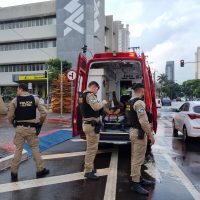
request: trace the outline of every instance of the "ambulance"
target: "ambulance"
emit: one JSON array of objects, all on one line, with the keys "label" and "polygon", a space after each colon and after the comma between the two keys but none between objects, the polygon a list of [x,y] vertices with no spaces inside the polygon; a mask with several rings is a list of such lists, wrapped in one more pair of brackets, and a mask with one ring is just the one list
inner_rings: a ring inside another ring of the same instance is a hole
[{"label": "ambulance", "polygon": [[[79,97],[82,92],[87,89],[87,86],[90,81],[96,81],[101,86],[96,97],[100,100],[106,99],[110,103],[112,100],[113,91],[115,93],[115,97],[122,107],[121,109],[125,108],[128,101],[132,95],[132,85],[136,83],[140,83],[144,84],[145,90],[145,96],[146,110],[153,114],[153,121],[152,125],[155,133],[157,129],[157,112],[155,94],[155,89],[153,81],[150,67],[147,63],[144,53],[139,54],[135,52],[106,52],[104,53],[98,53],[94,55],[91,59],[87,60],[84,53],[80,53],[78,60],[77,68],[76,73],[77,73],[74,90],[72,121],[73,133],[74,136],[80,135],[81,138],[85,138],[85,135],[82,129],[82,117],[80,112],[79,103]],[[118,114],[117,115],[104,113],[104,116],[101,117],[102,124],[102,128],[100,132],[100,143],[125,144],[130,143],[128,131],[129,131],[129,127],[126,123],[126,119],[125,110]]]}]

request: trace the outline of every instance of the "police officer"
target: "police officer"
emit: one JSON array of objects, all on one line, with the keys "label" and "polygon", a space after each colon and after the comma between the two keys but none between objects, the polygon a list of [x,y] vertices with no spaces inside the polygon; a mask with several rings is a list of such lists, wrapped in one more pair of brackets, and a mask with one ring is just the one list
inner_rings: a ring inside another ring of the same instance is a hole
[{"label": "police officer", "polygon": [[96,171],[94,167],[94,159],[95,159],[98,148],[99,139],[100,123],[100,111],[107,102],[108,101],[104,100],[101,102],[98,101],[96,95],[99,89],[99,84],[95,81],[91,81],[88,86],[88,90],[85,90],[80,96],[79,100],[79,104],[83,120],[82,128],[86,136],[87,143],[87,147],[86,151],[84,168],[85,174],[84,176],[89,179],[96,180],[98,180],[99,177],[95,175]]},{"label": "police officer", "polygon": [[41,178],[48,174],[49,174],[49,170],[45,168],[39,150],[39,142],[38,137],[36,133],[36,107],[40,113],[39,124],[42,125],[47,115],[46,111],[43,105],[40,103],[38,98],[34,97],[28,93],[28,88],[26,84],[23,83],[18,85],[17,92],[17,97],[12,100],[9,107],[8,115],[8,119],[11,124],[15,120],[15,129],[16,135],[15,133],[14,143],[16,146],[16,150],[13,159],[11,163],[11,181],[18,181],[18,169],[20,164],[23,148],[25,141],[28,143],[32,151],[33,157],[35,161],[37,170],[36,175],[37,178]]},{"label": "police officer", "polygon": [[143,100],[142,99],[144,95],[145,90],[143,85],[138,83],[134,85],[133,90],[134,88],[134,93],[133,97],[129,100],[127,107],[128,115],[128,120],[131,127],[129,132],[130,136],[131,144],[131,175],[132,179],[131,190],[140,194],[147,195],[148,195],[148,191],[142,186],[148,186],[154,183],[141,177],[141,166],[144,162],[145,155],[147,146],[147,137],[151,142],[153,145],[155,141],[153,136],[151,132],[151,127],[150,127],[147,115],[145,108],[145,104]]}]

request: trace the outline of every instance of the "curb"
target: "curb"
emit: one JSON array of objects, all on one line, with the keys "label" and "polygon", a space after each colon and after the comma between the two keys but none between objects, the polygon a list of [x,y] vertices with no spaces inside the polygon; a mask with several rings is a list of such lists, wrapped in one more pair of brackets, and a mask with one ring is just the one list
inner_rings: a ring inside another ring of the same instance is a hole
[{"label": "curb", "polygon": [[[14,156],[14,154],[10,155],[5,157],[6,158],[1,158],[0,161],[0,171],[4,170],[10,167],[11,166],[11,162]],[[21,162],[27,160],[28,159],[28,155],[26,150],[23,150],[22,155]]]}]

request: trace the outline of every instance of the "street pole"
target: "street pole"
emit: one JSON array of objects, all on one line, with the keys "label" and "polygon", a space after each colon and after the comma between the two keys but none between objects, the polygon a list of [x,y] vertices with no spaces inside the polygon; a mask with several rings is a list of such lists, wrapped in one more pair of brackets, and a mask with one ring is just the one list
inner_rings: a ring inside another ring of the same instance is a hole
[{"label": "street pole", "polygon": [[61,80],[60,89],[61,93],[60,100],[60,116],[62,119],[63,115],[63,79],[62,75],[63,71],[63,64],[61,60]]},{"label": "street pole", "polygon": [[47,110],[49,110],[49,66],[47,66]]}]

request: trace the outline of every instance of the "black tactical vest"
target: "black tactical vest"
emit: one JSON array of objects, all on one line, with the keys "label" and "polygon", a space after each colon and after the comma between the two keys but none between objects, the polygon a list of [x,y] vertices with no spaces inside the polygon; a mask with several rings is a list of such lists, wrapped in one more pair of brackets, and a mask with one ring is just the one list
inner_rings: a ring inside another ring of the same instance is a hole
[{"label": "black tactical vest", "polygon": [[142,99],[139,98],[136,98],[129,100],[127,106],[126,104],[126,108],[127,122],[128,120],[127,124],[132,127],[137,128],[141,128],[141,126],[138,118],[137,113],[133,108],[133,107],[136,102],[137,101]]},{"label": "black tactical vest", "polygon": [[88,93],[92,93],[90,92],[85,92],[81,94],[79,98],[79,104],[81,113],[83,118],[92,118],[90,117],[98,118],[100,116],[100,112],[98,111],[94,111],[91,107],[86,101],[86,97]]},{"label": "black tactical vest", "polygon": [[21,120],[29,120],[36,119],[36,109],[35,100],[33,96],[31,95],[27,96],[17,96],[17,108],[15,110],[15,119],[16,121]]}]

